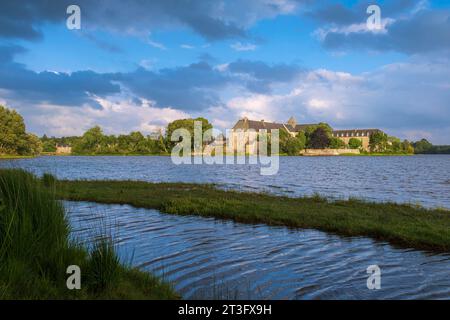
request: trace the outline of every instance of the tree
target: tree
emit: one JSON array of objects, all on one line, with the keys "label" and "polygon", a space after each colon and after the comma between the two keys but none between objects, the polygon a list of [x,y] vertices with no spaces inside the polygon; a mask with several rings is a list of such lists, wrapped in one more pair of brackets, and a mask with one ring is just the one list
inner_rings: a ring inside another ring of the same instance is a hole
[{"label": "tree", "polygon": [[414,154],[415,150],[413,146],[408,140],[404,140],[402,143],[402,151],[405,153],[410,154]]},{"label": "tree", "polygon": [[[44,152],[56,152],[56,143],[53,141],[51,140],[47,140],[42,143],[42,148]],[[42,139],[41,140],[42,142]]]},{"label": "tree", "polygon": [[[168,150],[171,150],[177,142],[171,141],[171,137],[173,132],[178,129],[184,129],[188,130],[191,136],[191,142],[192,150],[194,147],[194,121],[202,121],[202,138],[206,130],[212,129],[212,126],[207,119],[199,117],[194,119],[184,119],[176,120],[168,124],[166,132],[166,145]],[[207,142],[203,142],[204,146]]]},{"label": "tree", "polygon": [[42,144],[38,136],[37,136],[33,134],[27,134],[27,143],[28,147],[27,154],[36,155],[40,154],[42,151]]},{"label": "tree", "polygon": [[37,155],[41,150],[41,142],[36,136],[26,133],[26,128],[22,116],[16,112],[0,105],[0,154],[27,155]]},{"label": "tree", "polygon": [[105,137],[102,130],[99,126],[95,126],[84,133],[80,140],[73,147],[73,152],[80,154],[93,154],[98,153],[101,151]]},{"label": "tree", "polygon": [[414,150],[415,148],[415,153],[419,154],[422,153],[426,153],[432,150],[433,149],[433,145],[427,140],[425,139],[423,139],[414,143],[413,144]]},{"label": "tree", "polygon": [[340,139],[335,137],[331,137],[330,139],[329,146],[330,148],[335,149],[340,149],[345,148],[345,142]]},{"label": "tree", "polygon": [[384,133],[380,131],[374,133],[370,136],[369,143],[370,150],[373,152],[375,151],[382,152],[386,151],[388,143],[388,136]]},{"label": "tree", "polygon": [[326,129],[320,126],[314,130],[311,135],[309,141],[309,147],[315,149],[323,149],[328,147],[330,143],[330,138],[328,133]]},{"label": "tree", "polygon": [[362,141],[359,139],[355,138],[351,138],[348,143],[349,148],[352,149],[358,149],[362,147]]},{"label": "tree", "polygon": [[306,140],[306,138],[304,132],[299,132],[296,137],[290,136],[289,136],[283,145],[282,151],[290,156],[299,155],[299,152],[305,148]]}]

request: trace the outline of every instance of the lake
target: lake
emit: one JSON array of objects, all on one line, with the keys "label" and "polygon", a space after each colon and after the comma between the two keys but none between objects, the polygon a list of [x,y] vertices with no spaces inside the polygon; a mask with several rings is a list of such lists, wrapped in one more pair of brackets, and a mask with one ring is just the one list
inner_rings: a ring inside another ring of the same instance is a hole
[{"label": "lake", "polygon": [[149,181],[212,183],[218,184],[222,187],[250,191],[264,191],[291,196],[309,195],[316,193],[332,198],[343,198],[354,197],[377,201],[389,201],[418,204],[428,207],[441,207],[450,208],[450,155],[419,155],[417,156],[370,157],[280,157],[280,166],[278,174],[271,176],[261,176],[259,165],[174,165],[169,157],[159,156],[137,157],[42,157],[31,159],[9,160],[0,160],[0,167],[21,167],[38,174],[49,172],[62,179],[125,179]]},{"label": "lake", "polygon": [[[403,299],[450,299],[450,254],[435,254],[416,250],[395,248],[384,242],[379,242],[363,237],[343,237],[314,230],[302,230],[262,225],[250,225],[193,216],[182,216],[162,214],[155,210],[137,209],[127,205],[104,205],[82,202],[65,202],[73,230],[72,236],[90,244],[92,239],[102,235],[105,231],[115,239],[122,260],[154,273],[173,283],[175,288],[185,299]],[[371,265],[378,265],[381,269],[381,290],[371,290],[367,289],[367,268]]]},{"label": "lake", "polygon": [[[176,289],[187,299],[402,299],[450,299],[450,255],[396,247],[364,237],[343,237],[318,231],[261,225],[248,225],[202,217],[167,215],[154,210],[140,209],[125,205],[104,205],[82,202],[65,202],[73,232],[72,236],[88,244],[106,229],[116,241],[121,258],[144,270],[150,271],[173,283]],[[24,168],[39,175],[49,171],[61,179],[126,179],[149,181],[215,183],[221,187],[249,191],[262,191],[291,196],[309,195],[319,193],[331,198],[357,197],[377,201],[392,201],[419,204],[429,207],[450,207],[450,155],[399,157],[281,157],[279,173],[273,176],[261,176],[258,165],[174,165],[169,157],[48,157],[14,160],[0,160],[0,167]],[[381,290],[369,290],[366,285],[368,275],[366,270],[369,265],[378,265],[382,271]]]}]

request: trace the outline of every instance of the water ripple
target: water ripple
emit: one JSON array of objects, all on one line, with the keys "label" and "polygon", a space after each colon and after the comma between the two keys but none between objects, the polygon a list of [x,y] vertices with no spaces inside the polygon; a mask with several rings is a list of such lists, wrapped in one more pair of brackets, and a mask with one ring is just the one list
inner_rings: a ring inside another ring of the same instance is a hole
[{"label": "water ripple", "polygon": [[[75,238],[90,241],[106,230],[117,240],[120,256],[125,260],[133,257],[132,264],[144,270],[151,271],[174,283],[175,288],[186,298],[209,299],[213,298],[234,299],[450,299],[450,255],[395,248],[383,242],[378,242],[362,237],[341,237],[313,230],[299,230],[261,225],[248,225],[193,216],[175,216],[162,214],[154,210],[138,209],[125,205],[100,205],[89,203],[65,202]],[[382,271],[382,290],[367,290],[367,267],[373,264],[379,265]]]}]

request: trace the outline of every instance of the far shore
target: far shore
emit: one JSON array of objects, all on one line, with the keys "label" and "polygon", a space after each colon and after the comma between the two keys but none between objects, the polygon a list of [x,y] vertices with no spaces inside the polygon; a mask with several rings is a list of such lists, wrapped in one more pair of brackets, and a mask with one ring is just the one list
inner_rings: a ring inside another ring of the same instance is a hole
[{"label": "far shore", "polygon": [[[75,154],[59,153],[61,154],[53,153],[45,153],[33,156],[9,155],[0,155],[0,159],[31,159],[41,157],[124,157],[128,156],[139,157],[162,156],[169,157],[172,155],[168,154]],[[393,153],[368,153],[354,154],[350,153],[346,154],[332,155],[300,155],[294,156],[286,154],[279,154],[276,156],[285,157],[345,157],[366,157],[395,156],[405,156],[426,155],[424,154],[415,154]],[[237,156],[252,156],[248,154],[241,154],[236,155]],[[223,156],[233,156],[233,154],[226,154]],[[430,155],[436,155],[435,153]]]}]

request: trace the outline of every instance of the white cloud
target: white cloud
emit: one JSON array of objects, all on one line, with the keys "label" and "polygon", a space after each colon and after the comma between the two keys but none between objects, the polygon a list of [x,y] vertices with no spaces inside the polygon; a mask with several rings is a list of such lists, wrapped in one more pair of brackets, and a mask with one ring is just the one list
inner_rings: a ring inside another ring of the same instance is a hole
[{"label": "white cloud", "polygon": [[163,44],[159,42],[155,41],[151,39],[151,34],[149,34],[147,38],[144,39],[144,42],[153,47],[162,50],[167,50],[167,47]]},{"label": "white cloud", "polygon": [[363,33],[386,34],[388,31],[388,27],[396,21],[391,18],[381,18],[381,24],[380,28],[368,28],[366,22],[353,24],[342,26],[328,26],[317,29],[312,33],[320,40],[324,40],[329,33],[334,33],[348,35],[354,33]]},{"label": "white cloud", "polygon": [[236,51],[253,51],[257,49],[257,46],[253,44],[247,43],[236,42],[236,43],[230,45],[230,47]]},{"label": "white cloud", "polygon": [[226,109],[222,111],[223,116],[218,118],[216,114],[210,119],[219,118],[221,123],[233,124],[236,120],[245,116],[254,120],[285,121],[293,114],[299,122],[308,123],[327,122],[337,129],[352,128],[379,128],[392,135],[413,140],[426,138],[437,144],[446,144],[450,142],[446,133],[450,133],[450,108],[448,104],[450,100],[450,92],[446,86],[450,77],[450,65],[444,61],[428,62],[411,60],[407,62],[388,65],[373,72],[357,75],[323,69],[313,70],[287,84],[283,84],[285,93],[263,94],[256,94],[242,88],[240,90],[234,89],[233,94],[226,102]]},{"label": "white cloud", "polygon": [[39,134],[45,133],[52,136],[63,136],[80,135],[93,126],[98,125],[102,127],[107,134],[124,134],[133,131],[140,131],[145,134],[157,131],[164,128],[171,121],[182,118],[187,118],[190,116],[185,112],[170,108],[156,108],[151,101],[143,100],[140,103],[132,99],[123,99],[120,97],[111,97],[107,99],[97,98],[94,99],[103,107],[100,109],[94,109],[89,106],[73,107],[41,104],[30,108],[20,108],[19,111],[24,117],[31,130]]}]

